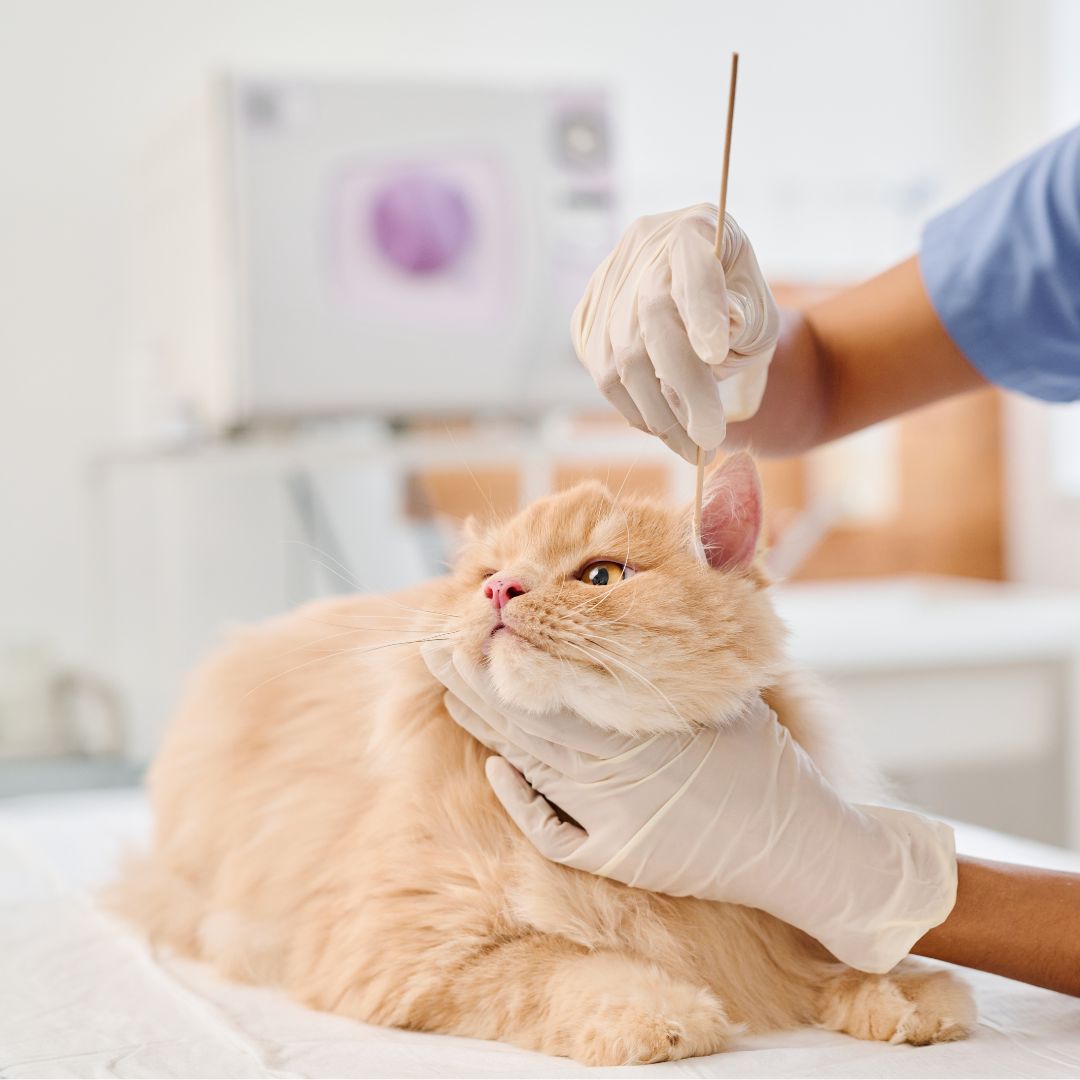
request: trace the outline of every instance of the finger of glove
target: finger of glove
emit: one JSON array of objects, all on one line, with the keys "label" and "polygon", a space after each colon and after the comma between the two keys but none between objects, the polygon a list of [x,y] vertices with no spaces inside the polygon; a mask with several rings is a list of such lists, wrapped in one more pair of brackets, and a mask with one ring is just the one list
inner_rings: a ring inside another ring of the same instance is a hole
[{"label": "finger of glove", "polygon": [[697,447],[684,429],[665,398],[660,382],[656,375],[645,345],[643,341],[616,354],[616,361],[622,383],[643,417],[649,431],[660,438],[664,443],[691,464],[696,463]]},{"label": "finger of glove", "polygon": [[487,759],[485,770],[490,786],[512,820],[542,855],[551,860],[569,865],[576,865],[575,858],[589,836],[584,830],[568,822],[561,821],[547,800],[529,785],[521,774],[507,761],[497,756]]},{"label": "finger of glove", "polygon": [[516,729],[517,711],[501,702],[486,673],[472,665],[455,651],[452,656],[449,670],[441,669],[437,676],[453,698],[475,714],[502,739],[513,741]]},{"label": "finger of glove", "polygon": [[703,361],[692,346],[682,317],[671,293],[672,271],[668,264],[657,262],[651,267],[640,289],[638,315],[642,336],[666,399],[693,443],[706,451],[713,451],[723,442],[726,432],[726,419],[713,368]]},{"label": "finger of glove", "polygon": [[450,640],[443,637],[423,642],[420,649],[421,657],[430,672],[443,686],[447,685],[447,678],[458,679],[453,664],[454,643]]},{"label": "finger of glove", "polygon": [[448,692],[444,697],[444,705],[454,721],[481,743],[507,759],[537,787],[548,792],[565,776],[573,777],[580,769],[574,752],[536,737],[512,724],[501,730],[488,723],[485,718],[458,697]]},{"label": "finger of glove", "polygon": [[551,714],[557,722],[550,726],[573,727],[577,742],[599,749],[600,754],[579,750],[576,746],[543,738],[522,727],[519,722],[507,721],[505,717],[488,712],[499,724],[493,724],[457,696],[448,692],[444,697],[444,704],[454,721],[479,741],[511,761],[537,788],[550,795],[566,783],[588,783],[605,772],[605,763],[618,758],[628,750],[630,740],[603,732],[568,714]]},{"label": "finger of glove", "polygon": [[631,426],[643,432],[648,432],[648,427],[644,418],[626,388],[617,377],[598,387],[605,398],[617,411],[621,413]]},{"label": "finger of glove", "polygon": [[740,357],[770,352],[774,349],[779,335],[780,321],[779,311],[767,284],[762,281],[746,288],[746,292],[735,284],[729,291],[729,300],[731,315],[731,349],[733,355]]},{"label": "finger of glove", "polygon": [[424,643],[421,647],[421,654],[431,673],[448,691],[467,702],[498,730],[501,726],[494,717],[487,716],[488,708],[484,698],[485,691],[494,699],[494,692],[480,672],[475,670],[457,654],[457,650],[446,641]]},{"label": "finger of glove", "polygon": [[518,759],[518,754],[528,754],[530,761],[539,760],[560,772],[573,769],[575,765],[572,752],[563,747],[551,747],[545,740],[537,738],[521,726],[520,718],[527,715],[499,701],[495,690],[485,673],[469,664],[455,650],[449,669],[441,668],[437,676],[447,689],[443,702],[453,719],[481,742],[513,760],[520,767],[525,767]]},{"label": "finger of glove", "polygon": [[732,315],[729,293],[729,283],[722,264],[715,256],[712,242],[701,234],[696,227],[697,222],[688,222],[673,234],[670,245],[670,295],[685,328],[690,345],[694,352],[705,364],[720,367],[727,359],[731,349]]},{"label": "finger of glove", "polygon": [[594,284],[590,281],[590,285],[575,311],[571,321],[571,337],[579,360],[589,373],[603,396],[634,428],[644,431],[648,430],[645,420],[622,384],[614,360],[607,325],[596,326],[598,300],[594,295]]},{"label": "finger of glove", "polygon": [[596,329],[595,325],[598,313],[600,300],[597,286],[598,278],[602,281],[611,257],[609,257],[594,273],[587,286],[585,292],[572,313],[570,327],[570,337],[579,360],[592,374],[593,368],[590,362],[592,355],[591,347]]},{"label": "finger of glove", "polygon": [[765,351],[775,345],[779,330],[779,311],[749,240],[733,221],[728,219],[735,236],[731,258],[725,257],[724,263],[728,294],[730,324],[728,348],[741,356]]},{"label": "finger of glove", "polygon": [[641,277],[650,263],[646,263],[635,270],[632,283],[623,288],[607,316],[607,336],[618,382],[642,417],[646,430],[668,443],[671,432],[681,425],[663,396],[642,336],[638,318],[638,288]]},{"label": "finger of glove", "polygon": [[446,691],[443,697],[444,706],[455,723],[488,749],[505,757],[510,757],[514,751],[512,745],[500,731],[493,727],[478,713],[467,705],[451,691]]}]

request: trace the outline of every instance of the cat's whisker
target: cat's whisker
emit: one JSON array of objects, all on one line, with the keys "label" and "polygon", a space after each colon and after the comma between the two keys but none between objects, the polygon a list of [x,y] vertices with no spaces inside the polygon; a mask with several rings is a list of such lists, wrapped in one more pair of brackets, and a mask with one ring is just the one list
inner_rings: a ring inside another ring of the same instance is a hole
[{"label": "cat's whisker", "polygon": [[606,653],[608,659],[650,688],[666,703],[674,715],[685,723],[689,723],[666,694],[649,679],[631,666],[600,647],[596,646],[602,652]]},{"label": "cat's whisker", "polygon": [[[390,601],[397,607],[404,611],[419,614],[429,615],[441,618],[460,618],[460,615],[455,614],[432,609],[413,607],[399,603],[395,601]],[[405,615],[400,618],[406,618]],[[382,599],[389,599],[385,597]]]},{"label": "cat's whisker", "polygon": [[[350,573],[343,573],[329,563],[319,558],[311,557],[310,562],[331,574],[347,586],[351,590],[358,592],[363,592],[365,591],[362,585],[355,581]],[[288,541],[291,543],[303,543],[298,541]]]},{"label": "cat's whisker", "polygon": [[591,632],[585,636],[585,640],[598,645],[601,642],[607,643],[607,649],[627,658],[633,654],[627,652],[618,640]]},{"label": "cat's whisker", "polygon": [[[594,611],[611,598],[618,590],[626,587],[632,579],[625,578],[610,588],[604,589],[596,600],[586,602],[587,610]],[[630,537],[628,521],[624,512],[624,518],[627,522],[627,550],[624,565],[630,565]],[[631,610],[636,597],[636,591],[631,595]]]},{"label": "cat's whisker", "polygon": [[304,547],[319,556],[314,562],[336,576],[340,580],[351,588],[361,592],[370,592],[374,591],[351,571],[347,565],[330,553],[307,541],[299,540],[286,540],[287,544]]},{"label": "cat's whisker", "polygon": [[577,643],[570,641],[565,641],[564,644],[581,652],[591,660],[605,669],[618,684],[621,689],[625,689],[622,681],[612,668],[607,665],[601,657]]},{"label": "cat's whisker", "polygon": [[[627,539],[626,552],[621,563],[625,566],[631,565],[631,535],[628,516],[625,510],[618,506],[616,500],[618,496],[610,500],[613,509],[618,510],[623,516]],[[629,579],[623,579],[612,588],[605,590],[592,606],[597,609],[605,600],[610,598],[619,587],[626,585]],[[631,597],[631,608],[636,597],[636,591]],[[626,479],[624,476],[624,485]],[[620,486],[620,495],[622,489]]]},{"label": "cat's whisker", "polygon": [[[345,583],[362,592],[373,593],[377,591],[359,579],[339,560],[327,552],[310,543],[300,540],[290,540],[285,543],[307,548],[322,558],[312,560],[337,576]],[[444,617],[460,617],[448,613],[413,607],[403,604],[389,596],[383,595],[381,600],[408,612],[438,615]],[[340,569],[336,569],[320,559],[328,559]]]},{"label": "cat's whisker", "polygon": [[[278,655],[284,657],[303,649],[355,634],[368,633],[397,633],[406,628],[400,625],[394,626],[354,626],[342,629],[338,632],[304,642],[284,651]],[[325,625],[341,626],[345,624],[329,623],[317,619]],[[402,620],[410,617],[402,616]],[[423,629],[417,626],[417,630]]]},{"label": "cat's whisker", "polygon": [[[393,619],[405,622],[416,621],[416,615],[427,615],[445,619],[459,619],[463,617],[459,614],[432,609],[416,608],[393,601],[384,596],[380,598],[382,601],[392,603],[403,611],[412,614],[373,613],[369,614],[340,612],[334,613],[337,619]],[[313,621],[321,621],[329,625],[347,625],[344,623],[334,623],[329,620],[324,620],[317,619],[313,616],[307,616]]]},{"label": "cat's whisker", "polygon": [[[367,619],[389,619],[406,620],[414,617],[413,615],[405,614],[400,615],[391,613],[377,612],[368,613],[360,612],[355,613],[344,613],[344,617],[348,618]],[[438,612],[431,609],[418,609],[408,608],[405,610],[416,612],[426,612],[431,611],[435,614],[449,618],[462,618],[460,614],[444,612]]]},{"label": "cat's whisker", "polygon": [[[324,625],[345,628],[353,625],[358,629],[366,629],[370,624],[370,620],[378,620],[382,622],[388,622],[390,626],[399,630],[421,622],[417,615],[376,615],[346,615],[340,616],[336,619],[321,619],[309,616],[310,621]],[[458,619],[462,616],[437,614],[432,617],[448,619]],[[343,619],[363,619],[369,622],[355,623],[340,620]]]},{"label": "cat's whisker", "polygon": [[343,652],[350,652],[364,654],[388,648],[406,645],[421,644],[434,641],[447,640],[463,632],[459,630],[437,633],[423,637],[401,641],[391,642],[369,647],[358,647],[354,649],[343,650]]},{"label": "cat's whisker", "polygon": [[303,642],[277,655],[284,657],[304,649],[330,641],[339,639],[343,637],[367,631],[378,631],[389,632],[383,628],[373,627],[352,627],[329,635]]},{"label": "cat's whisker", "polygon": [[312,665],[318,663],[349,654],[362,654],[396,646],[420,644],[430,641],[445,640],[457,635],[461,631],[455,631],[387,643],[371,647],[360,647],[337,650],[317,656],[276,674],[262,681],[250,689],[241,697],[241,701],[245,700],[263,687],[271,683]]},{"label": "cat's whisker", "polygon": [[632,472],[638,465],[644,451],[642,447],[637,453],[627,470],[619,487],[612,500],[615,503],[621,495]]},{"label": "cat's whisker", "polygon": [[[498,522],[499,516],[488,493],[482,488],[468,461],[463,458],[461,462],[479,492],[487,505],[491,515],[491,522]],[[454,434],[449,425],[444,423],[443,427],[455,448],[459,450],[459,444]]]},{"label": "cat's whisker", "polygon": [[[599,607],[601,602],[621,587],[629,584],[631,578],[618,583],[610,589],[605,589],[600,597],[595,600],[586,600],[583,604],[575,605],[576,609],[591,611]],[[613,625],[625,621],[630,615],[635,607],[638,594],[636,590],[631,595],[630,603],[626,611],[617,619],[611,621],[609,625]],[[672,560],[668,558],[650,566],[649,570],[654,572],[667,566]],[[627,559],[629,560],[629,545]]]},{"label": "cat's whisker", "polygon": [[579,610],[592,612],[597,609],[607,600],[619,590],[629,585],[631,579],[625,579],[608,588],[603,589],[598,597],[594,599],[587,599],[582,604],[577,606]]}]

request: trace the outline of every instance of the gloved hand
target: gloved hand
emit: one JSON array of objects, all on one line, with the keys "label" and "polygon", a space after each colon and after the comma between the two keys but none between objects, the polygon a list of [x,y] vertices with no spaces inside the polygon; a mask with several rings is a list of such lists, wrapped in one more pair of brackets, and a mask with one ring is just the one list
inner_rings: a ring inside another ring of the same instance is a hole
[{"label": "gloved hand", "polygon": [[636,739],[602,731],[572,714],[541,715],[509,710],[499,704],[485,673],[472,667],[443,642],[426,644],[423,655],[432,673],[449,690],[444,701],[454,721],[498,755],[485,763],[488,780],[508,814],[541,854],[555,862],[656,892],[741,904],[766,911],[814,937],[844,963],[864,971],[884,973],[901,960],[920,937],[947,917],[956,899],[956,864],[952,829],[911,812],[844,803],[760,698],[754,699],[739,722],[725,729]]},{"label": "gloved hand", "polygon": [[595,271],[572,318],[571,333],[577,354],[603,394],[634,426],[658,436],[692,464],[699,447],[709,455],[723,442],[727,419],[742,420],[754,415],[760,403],[779,331],[779,313],[748,239],[730,215],[726,215],[721,260],[713,254],[717,207],[703,203],[676,212],[640,218],[628,228],[614,250]]}]

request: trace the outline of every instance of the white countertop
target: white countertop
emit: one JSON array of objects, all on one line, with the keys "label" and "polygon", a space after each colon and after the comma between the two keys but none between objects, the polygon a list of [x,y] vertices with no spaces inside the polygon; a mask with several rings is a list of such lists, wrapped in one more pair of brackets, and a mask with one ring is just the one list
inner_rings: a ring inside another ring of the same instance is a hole
[{"label": "white countertop", "polygon": [[914,577],[785,584],[773,590],[777,608],[791,632],[791,652],[795,659],[822,674],[965,665],[981,665],[1034,660],[1066,660],[1080,658],[1080,591],[1055,591],[1023,585],[948,578]]}]

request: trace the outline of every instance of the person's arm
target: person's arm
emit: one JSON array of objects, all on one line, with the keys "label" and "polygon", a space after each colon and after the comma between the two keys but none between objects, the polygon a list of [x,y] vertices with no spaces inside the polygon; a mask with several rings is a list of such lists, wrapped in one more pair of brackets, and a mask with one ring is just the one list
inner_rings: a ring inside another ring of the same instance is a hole
[{"label": "person's arm", "polygon": [[914,953],[1015,979],[1080,997],[1080,875],[962,857],[958,857],[957,899],[949,918],[923,936],[912,949]]},{"label": "person's arm", "polygon": [[986,385],[986,380],[964,357],[938,318],[927,295],[915,256],[872,279],[801,312],[786,312],[761,407],[752,420],[729,424],[726,447],[748,446],[759,453],[777,456],[796,454],[872,424],[947,397]]},{"label": "person's arm", "polygon": [[903,412],[990,383],[1053,402],[1080,399],[1080,130],[1077,126],[1019,162],[926,225],[919,254],[875,278],[806,310],[788,315],[776,349],[761,410],[752,420],[729,427],[729,440],[767,454],[793,454]]}]

